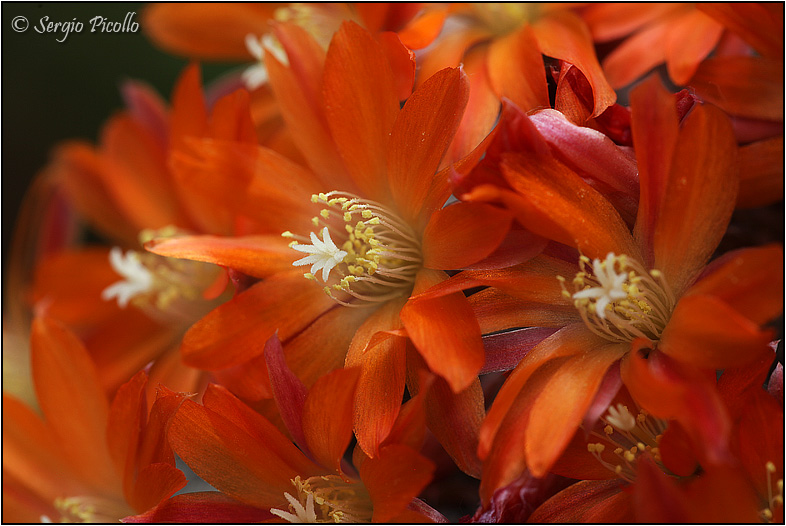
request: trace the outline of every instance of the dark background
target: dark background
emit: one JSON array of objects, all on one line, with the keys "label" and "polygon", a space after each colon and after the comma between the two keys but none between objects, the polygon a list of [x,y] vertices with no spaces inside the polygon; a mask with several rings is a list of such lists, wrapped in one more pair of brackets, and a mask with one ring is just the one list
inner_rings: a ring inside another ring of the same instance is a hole
[{"label": "dark background", "polygon": [[[9,257],[8,251],[21,199],[30,181],[46,164],[53,146],[63,139],[80,138],[95,142],[102,125],[113,112],[124,107],[118,89],[124,79],[143,80],[151,85],[168,101],[174,83],[188,60],[170,55],[154,47],[145,34],[140,19],[143,2],[121,3],[20,3],[2,2],[2,178],[2,263],[4,271]],[[134,19],[141,26],[136,33],[90,33],[90,21],[96,14],[121,23],[128,12],[136,12]],[[34,30],[45,15],[53,22],[70,22],[75,18],[85,25],[81,33],[71,33],[62,44],[63,33],[39,33]],[[233,66],[208,65],[203,68],[203,78],[209,82]],[[12,20],[19,16],[25,16],[30,24],[25,32],[13,31]]]}]

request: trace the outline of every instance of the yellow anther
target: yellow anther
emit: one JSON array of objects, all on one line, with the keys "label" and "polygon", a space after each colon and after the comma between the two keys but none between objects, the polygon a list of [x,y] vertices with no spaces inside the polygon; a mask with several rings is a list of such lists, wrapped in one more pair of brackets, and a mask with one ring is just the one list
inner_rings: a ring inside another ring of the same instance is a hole
[{"label": "yellow anther", "polygon": [[369,224],[374,225],[379,225],[381,222],[379,218],[380,217],[372,217],[368,222]]},{"label": "yellow anther", "polygon": [[643,443],[639,442],[638,442],[636,447],[637,447],[639,451],[643,451],[646,450],[646,446]]},{"label": "yellow anther", "polygon": [[313,217],[311,220],[312,223],[314,227],[318,227],[320,222],[318,217]]},{"label": "yellow anther", "polygon": [[314,281],[316,280],[316,277],[311,273],[306,273],[305,272],[304,277],[309,280]]},{"label": "yellow anther", "polygon": [[373,215],[371,211],[369,210],[363,210],[361,214],[361,215],[364,219],[368,219],[372,218]]},{"label": "yellow anther", "polygon": [[601,453],[605,450],[605,446],[604,445],[600,443],[596,443],[595,446],[595,448],[596,452]]},{"label": "yellow anther", "polygon": [[625,460],[629,462],[633,462],[635,459],[635,454],[630,451],[625,451],[624,455],[623,456]]},{"label": "yellow anther", "polygon": [[347,222],[351,221],[352,220],[352,216],[350,212],[345,212],[343,216],[344,221]]},{"label": "yellow anther", "polygon": [[587,446],[587,448],[588,452],[593,453],[597,452],[596,451],[596,444],[592,443],[588,443]]},{"label": "yellow anther", "polygon": [[774,464],[770,461],[769,460],[766,464],[766,470],[770,473],[774,473],[776,472],[776,468]]},{"label": "yellow anther", "polygon": [[772,519],[773,518],[773,514],[771,510],[769,509],[764,509],[762,512],[762,516],[768,521]]},{"label": "yellow anther", "polygon": [[292,241],[288,244],[289,248],[295,247],[294,246],[298,245],[298,241]]},{"label": "yellow anther", "polygon": [[318,195],[316,194],[312,194],[311,197],[311,202],[313,203],[317,203],[318,201]]},{"label": "yellow anther", "polygon": [[289,231],[286,231],[282,233],[281,236],[285,238],[290,238],[294,237],[294,234]]},{"label": "yellow anther", "polygon": [[324,218],[324,219],[328,219],[330,216],[330,212],[328,209],[324,209],[320,211],[320,216]]},{"label": "yellow anther", "polygon": [[616,465],[614,469],[615,472],[618,476],[622,471],[622,466],[620,465]]},{"label": "yellow anther", "polygon": [[606,425],[604,428],[604,433],[608,435],[609,435],[613,434],[614,430],[612,426],[610,425]]}]

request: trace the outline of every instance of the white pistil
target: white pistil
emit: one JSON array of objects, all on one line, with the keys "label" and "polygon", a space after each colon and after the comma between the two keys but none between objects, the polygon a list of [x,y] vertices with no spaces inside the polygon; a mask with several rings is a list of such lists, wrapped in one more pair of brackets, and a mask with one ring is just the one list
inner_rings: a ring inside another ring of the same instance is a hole
[{"label": "white pistil", "polygon": [[151,291],[153,284],[153,275],[142,263],[137,252],[130,250],[124,255],[120,247],[113,247],[110,251],[109,260],[113,269],[126,279],[117,282],[104,289],[101,294],[102,299],[106,301],[116,297],[119,306],[124,309],[132,297]]},{"label": "white pistil", "polygon": [[609,406],[608,411],[608,415],[605,417],[607,422],[617,428],[626,431],[632,430],[637,424],[635,417],[631,414],[626,406],[622,404],[617,404],[617,407]]},{"label": "white pistil", "polygon": [[597,259],[593,261],[594,274],[600,286],[588,288],[573,294],[573,299],[592,299],[596,300],[595,308],[597,316],[602,319],[606,319],[606,307],[612,302],[626,298],[628,294],[622,287],[628,278],[628,274],[624,272],[619,274],[614,269],[616,257],[614,253],[609,253],[604,263]]},{"label": "white pistil", "polygon": [[315,233],[311,232],[310,236],[312,244],[295,244],[291,247],[296,250],[310,255],[293,262],[293,266],[312,265],[310,272],[312,275],[322,268],[322,281],[327,282],[330,272],[337,264],[341,263],[348,253],[338,248],[331,239],[328,227],[324,227],[322,231],[323,240],[319,240]]},{"label": "white pistil", "polygon": [[308,494],[305,508],[300,501],[287,492],[284,495],[290,504],[290,508],[295,513],[291,513],[275,508],[271,508],[269,512],[291,523],[316,523],[317,521],[314,504],[314,495]]},{"label": "white pistil", "polygon": [[267,83],[269,79],[269,75],[264,60],[264,52],[266,50],[273,55],[284,65],[288,65],[288,57],[280,44],[274,36],[270,34],[265,34],[260,37],[248,33],[245,38],[245,44],[248,51],[257,62],[246,69],[241,75],[242,80],[248,89],[253,90]]}]

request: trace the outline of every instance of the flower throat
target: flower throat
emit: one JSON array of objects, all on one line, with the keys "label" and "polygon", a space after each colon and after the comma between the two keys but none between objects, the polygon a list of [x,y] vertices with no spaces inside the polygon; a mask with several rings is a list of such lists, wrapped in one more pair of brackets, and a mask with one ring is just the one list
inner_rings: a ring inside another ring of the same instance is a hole
[{"label": "flower throat", "polygon": [[311,221],[317,232],[311,231],[309,239],[286,231],[281,235],[293,239],[290,247],[307,255],[294,262],[294,266],[312,265],[310,271],[303,275],[308,279],[319,282],[324,286],[325,293],[340,304],[347,306],[362,306],[383,302],[409,292],[422,262],[420,241],[409,226],[381,204],[360,198],[352,194],[341,192],[313,194],[311,201],[324,207]]}]

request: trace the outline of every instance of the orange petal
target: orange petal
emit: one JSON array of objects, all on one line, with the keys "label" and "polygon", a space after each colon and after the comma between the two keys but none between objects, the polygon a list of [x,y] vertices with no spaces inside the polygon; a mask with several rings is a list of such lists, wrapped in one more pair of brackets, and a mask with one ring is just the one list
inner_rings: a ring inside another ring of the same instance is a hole
[{"label": "orange petal", "polygon": [[663,44],[668,33],[670,25],[676,17],[672,16],[661,20],[647,27],[624,41],[603,59],[603,70],[610,85],[615,89],[619,89],[630,84],[644,75],[654,67],[664,62],[666,58],[665,48]]},{"label": "orange petal", "polygon": [[437,211],[432,215],[423,235],[423,266],[435,269],[456,269],[463,268],[486,257],[499,245],[506,234],[511,222],[511,215],[506,211],[493,206],[481,203],[457,203]]},{"label": "orange petal", "polygon": [[711,295],[721,300],[736,311],[755,323],[761,325],[771,320],[781,313],[783,308],[783,251],[780,246],[768,245],[769,246],[744,249],[728,253],[713,263],[711,269],[689,289],[688,294],[704,294]]},{"label": "orange petal", "polygon": [[405,383],[405,339],[384,333],[384,331],[401,328],[399,316],[404,299],[389,301],[373,314],[368,319],[357,331],[353,339],[346,357],[346,367],[362,367],[355,396],[354,423],[358,444],[369,457],[377,456],[380,443],[386,438],[395,421],[401,406]]},{"label": "orange petal", "polygon": [[667,67],[669,75],[676,85],[686,85],[695,72],[700,62],[706,58],[715,47],[719,40],[723,29],[722,25],[705,14],[697,10],[693,10],[678,18],[671,26],[665,43]]},{"label": "orange petal", "polygon": [[403,219],[412,222],[420,214],[441,161],[456,132],[469,96],[469,84],[465,74],[459,69],[446,69],[439,72],[422,84],[408,100],[396,119],[391,132],[389,151],[387,157],[387,168],[392,193]]},{"label": "orange petal", "polygon": [[503,37],[492,40],[488,52],[488,73],[490,82],[498,98],[504,97],[510,100],[524,112],[528,112],[535,109],[549,107],[548,91],[542,57],[532,27],[525,25],[520,29]]},{"label": "orange petal", "polygon": [[591,258],[603,258],[610,252],[630,255],[638,260],[638,251],[627,227],[615,209],[600,193],[585,182],[575,173],[553,157],[506,154],[502,164],[502,171],[507,181],[525,199],[508,202],[516,206],[512,211],[525,227],[537,234],[577,248],[585,255]]},{"label": "orange petal", "polygon": [[541,365],[556,358],[562,358],[585,352],[589,349],[601,347],[609,343],[589,332],[583,322],[566,326],[534,347],[519,364],[503,385],[490,409],[481,429],[478,453],[481,459],[485,459],[490,453],[492,444],[503,421],[518,397],[520,392],[526,385],[530,377]]},{"label": "orange petal", "polygon": [[303,473],[298,473],[280,456],[220,414],[189,401],[185,401],[173,419],[168,434],[171,445],[180,458],[201,478],[222,492],[248,504],[267,508],[279,505],[285,491],[291,491],[292,485],[291,480]]},{"label": "orange petal", "polygon": [[571,305],[560,305],[550,306],[518,299],[494,289],[487,289],[471,295],[468,299],[484,335],[505,329],[517,328],[523,326],[560,328],[580,320],[577,310]]},{"label": "orange petal", "polygon": [[140,438],[140,432],[147,415],[147,409],[144,391],[147,381],[147,376],[144,371],[141,371],[119,389],[111,405],[106,434],[108,443],[116,471],[122,476],[124,493],[128,495],[132,493],[135,476],[135,469],[136,451]]},{"label": "orange petal", "polygon": [[[484,357],[480,329],[465,296],[459,292],[447,296],[409,301],[402,310],[400,316],[410,338],[432,371],[441,376],[449,383],[454,392],[458,393],[468,387],[476,377],[484,361]],[[417,274],[415,289],[416,293],[445,280],[444,272],[424,269]]]},{"label": "orange petal", "polygon": [[277,274],[262,282],[258,283],[212,311],[189,329],[184,337],[181,349],[184,361],[191,366],[209,370],[221,369],[234,366],[260,353],[265,342],[277,328],[283,340],[299,332],[326,311],[336,307],[335,303],[317,287],[303,277],[299,271]]},{"label": "orange petal", "polygon": [[[528,466],[533,476],[540,477],[546,473],[565,447],[581,422],[595,395],[608,368],[626,352],[627,346],[618,342],[596,347],[582,356],[574,357],[565,363],[544,385],[531,409],[524,447]],[[506,426],[503,422],[502,433]]]},{"label": "orange petal", "polygon": [[734,207],[739,183],[735,163],[736,144],[731,127],[726,116],[716,108],[705,105],[695,107],[683,122],[664,192],[663,202],[654,232],[654,245],[655,267],[663,273],[677,298],[694,278],[696,273],[705,263],[715,249],[724,233]]},{"label": "orange petal", "polygon": [[246,90],[238,90],[220,98],[213,106],[210,117],[209,128],[209,136],[216,139],[225,140],[231,140],[251,144],[256,144],[257,136],[252,119],[250,96]]},{"label": "orange petal", "polygon": [[414,396],[425,397],[426,423],[431,431],[456,464],[459,469],[473,477],[480,478],[481,472],[481,464],[477,454],[478,439],[481,423],[485,415],[483,390],[477,377],[468,388],[456,394],[445,380],[428,372],[425,362],[410,348],[408,355],[408,388]]},{"label": "orange petal", "polygon": [[320,378],[309,391],[304,404],[302,424],[306,442],[316,461],[327,468],[331,468],[341,474],[341,461],[353,435],[353,401],[355,394],[355,389],[360,371],[356,369],[340,369],[332,372]]},{"label": "orange petal", "polygon": [[245,41],[246,35],[251,34],[258,37],[268,30],[268,22],[272,20],[274,11],[282,5],[274,3],[262,4],[237,4],[229,6],[218,3],[189,3],[178,6],[170,4],[152,4],[147,6],[143,12],[141,26],[156,44],[171,52],[189,57],[219,60],[249,60],[253,58],[246,48]]},{"label": "orange petal", "polygon": [[273,235],[269,236],[220,237],[212,236],[187,236],[151,241],[144,246],[147,250],[162,256],[206,262],[232,268],[254,277],[264,278],[277,273],[292,270],[292,263],[297,257],[297,253],[288,246],[289,241],[280,236]]},{"label": "orange petal", "polygon": [[383,448],[378,457],[368,459],[362,464],[360,475],[373,503],[373,522],[386,522],[403,511],[431,480],[436,466],[430,461],[404,445],[391,445]]},{"label": "orange petal", "polygon": [[[290,67],[283,66],[280,61],[270,54],[266,54],[265,62],[270,78],[270,84],[284,120],[294,142],[312,170],[326,183],[335,181],[337,186],[348,191],[354,191],[355,187],[350,178],[346,175],[343,162],[330,135],[327,119],[323,109],[321,85],[325,58],[325,52],[306,31],[291,24],[282,24],[276,27],[276,35],[285,47],[289,58]],[[322,188],[318,191],[328,191],[332,188]]]},{"label": "orange petal", "polygon": [[398,96],[392,70],[382,47],[368,32],[353,22],[344,22],[332,41],[325,60],[325,72],[323,84],[325,111],[332,135],[352,178],[364,194],[372,199],[384,202],[387,191],[385,176],[385,162],[390,134],[399,109]]},{"label": "orange petal", "polygon": [[588,29],[578,16],[568,11],[557,11],[541,18],[533,24],[533,29],[540,51],[545,55],[565,61],[577,67],[584,75],[592,87],[594,98],[594,107],[591,117],[597,117],[616,101],[616,93],[608,83],[595,55],[593,42]]},{"label": "orange petal", "polygon": [[294,470],[302,475],[315,474],[321,469],[303,455],[299,450],[279,429],[263,416],[239,400],[223,387],[213,384],[209,384],[204,395],[204,407],[221,415],[253,438],[259,444],[263,444],[266,450],[286,463]]},{"label": "orange petal", "polygon": [[148,510],[159,504],[162,500],[167,499],[186,485],[187,480],[183,472],[171,465],[163,463],[157,463],[142,468],[138,474],[133,495],[128,499],[130,504],[139,512]]},{"label": "orange petal", "polygon": [[264,354],[268,370],[270,383],[275,401],[283,421],[290,435],[301,450],[307,455],[311,456],[303,432],[303,408],[307,392],[306,387],[289,368],[285,360],[282,346],[277,334],[273,334],[267,341],[265,345]]},{"label": "orange petal", "polygon": [[422,57],[418,57],[418,73],[415,86],[419,86],[425,81],[442,69],[458,67],[468,49],[479,42],[489,38],[489,33],[483,29],[471,28],[459,28],[436,40],[431,48]]},{"label": "orange petal", "polygon": [[414,83],[416,65],[414,53],[402,44],[397,34],[392,32],[384,32],[377,35],[377,39],[381,44],[390,64],[396,85],[396,92],[399,100],[405,100],[411,95]]},{"label": "orange petal", "polygon": [[673,11],[684,11],[689,7],[682,4],[671,4],[667,3],[651,4],[619,3],[602,3],[589,5],[582,12],[582,17],[591,30],[593,38],[597,41],[604,42],[621,38],[634,32],[645,26],[665,17]]},{"label": "orange petal", "polygon": [[697,4],[697,8],[710,16],[741,37],[763,56],[783,60],[783,8],[773,4],[774,10],[758,3],[709,3],[705,5]]},{"label": "orange petal", "polygon": [[185,137],[200,137],[205,134],[207,127],[207,111],[204,98],[204,94],[201,85],[201,75],[199,65],[192,63],[182,71],[178,79],[172,94],[172,108],[170,116],[170,148],[174,150],[181,147]]},{"label": "orange petal", "polygon": [[639,173],[640,189],[639,208],[634,233],[644,256],[646,265],[652,265],[654,258],[652,247],[655,226],[660,214],[679,131],[679,123],[673,97],[663,86],[657,75],[652,75],[631,90],[632,126],[633,141],[636,145],[636,155]]},{"label": "orange petal", "polygon": [[739,165],[744,168],[740,174],[740,186],[736,208],[754,208],[771,204],[779,200],[784,188],[784,168],[781,161],[784,155],[784,140],[782,136],[752,143],[740,148],[738,156]]},{"label": "orange petal", "polygon": [[397,33],[403,44],[412,49],[421,49],[429,45],[440,33],[448,13],[444,6],[431,4]]},{"label": "orange petal", "polygon": [[690,81],[690,85],[702,99],[717,105],[732,115],[770,121],[781,121],[783,114],[783,62],[778,60],[749,56],[724,56],[711,58],[703,61]]},{"label": "orange petal", "polygon": [[661,337],[659,349],[677,360],[700,367],[719,369],[743,365],[754,360],[762,354],[770,352],[768,346],[773,332],[759,330],[758,326],[724,302],[712,296],[691,294],[682,298],[677,305]]},{"label": "orange petal", "polygon": [[119,492],[119,482],[106,441],[106,430],[109,406],[100,384],[96,370],[81,342],[63,326],[47,318],[36,318],[32,324],[31,353],[33,376],[39,404],[49,426],[62,445],[68,459],[82,476],[96,486]]}]

